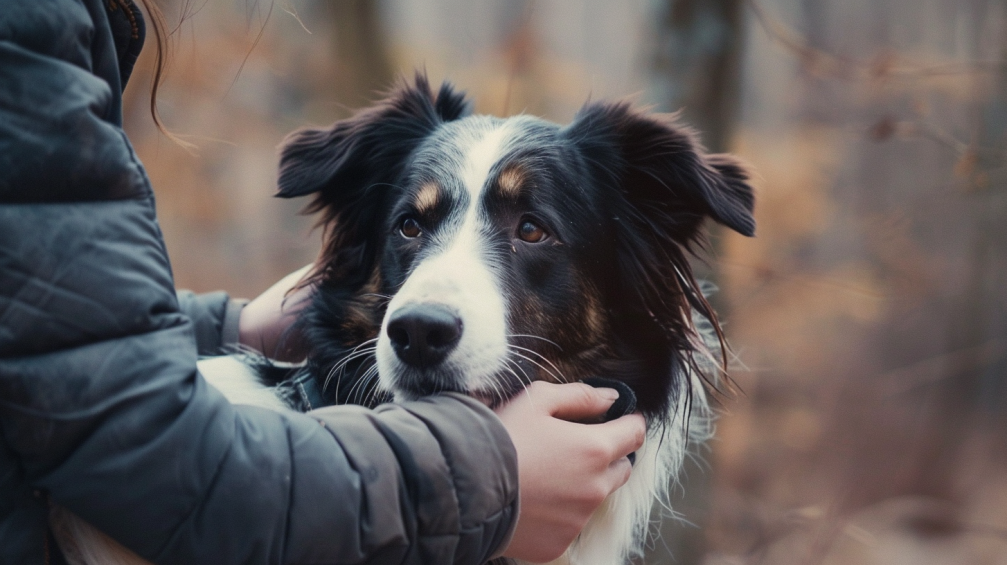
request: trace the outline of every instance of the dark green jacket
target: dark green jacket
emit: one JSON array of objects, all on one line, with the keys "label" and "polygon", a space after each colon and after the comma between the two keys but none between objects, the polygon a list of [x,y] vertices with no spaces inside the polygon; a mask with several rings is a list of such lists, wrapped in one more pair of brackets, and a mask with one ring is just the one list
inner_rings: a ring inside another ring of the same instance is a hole
[{"label": "dark green jacket", "polygon": [[0,0],[0,563],[43,563],[49,500],[66,507],[144,557],[162,563],[480,563],[492,555],[509,536],[517,516],[516,456],[504,429],[492,413],[472,399],[449,395],[371,410],[335,406],[301,416],[230,404],[197,374],[197,332],[203,342],[218,340],[226,297],[188,307],[195,321],[180,310],[148,180],[121,127],[121,93],[144,36],[139,10],[128,0]]}]

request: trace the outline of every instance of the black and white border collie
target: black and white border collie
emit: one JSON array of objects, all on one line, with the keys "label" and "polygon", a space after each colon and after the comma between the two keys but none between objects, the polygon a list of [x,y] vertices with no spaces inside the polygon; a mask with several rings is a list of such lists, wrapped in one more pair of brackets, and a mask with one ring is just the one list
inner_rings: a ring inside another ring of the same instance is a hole
[{"label": "black and white border collie", "polygon": [[528,116],[504,118],[470,115],[468,101],[445,83],[435,95],[422,75],[375,105],[329,128],[295,131],[282,148],[279,197],[315,196],[308,210],[320,213],[324,236],[322,267],[311,279],[315,291],[298,324],[311,349],[306,363],[273,388],[225,367],[202,365],[204,374],[233,400],[283,408],[339,403],[373,404],[451,391],[474,395],[494,404],[507,400],[531,381],[571,382],[594,376],[623,381],[633,392],[650,430],[628,483],[608,498],[558,564],[609,565],[624,563],[642,551],[654,502],[665,498],[690,443],[704,440],[709,430],[706,387],[716,379],[723,335],[687,261],[707,217],[745,235],[754,234],[753,195],[745,169],[730,156],[705,154],[692,132],[667,116],[647,115],[625,103],[587,104],[566,127]]}]

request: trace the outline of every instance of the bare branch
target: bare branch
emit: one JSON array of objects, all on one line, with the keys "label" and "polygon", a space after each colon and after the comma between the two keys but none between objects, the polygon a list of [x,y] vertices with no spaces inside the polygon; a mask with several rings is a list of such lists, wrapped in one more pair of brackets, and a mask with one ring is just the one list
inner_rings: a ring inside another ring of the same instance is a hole
[{"label": "bare branch", "polygon": [[870,80],[895,79],[916,80],[960,75],[991,74],[1005,70],[1005,64],[997,61],[954,61],[931,64],[911,64],[896,66],[890,53],[882,54],[872,62],[867,62],[836,55],[815,47],[802,35],[777,19],[770,17],[757,0],[747,0],[757,22],[772,40],[797,56],[806,70],[817,75],[846,80]]}]

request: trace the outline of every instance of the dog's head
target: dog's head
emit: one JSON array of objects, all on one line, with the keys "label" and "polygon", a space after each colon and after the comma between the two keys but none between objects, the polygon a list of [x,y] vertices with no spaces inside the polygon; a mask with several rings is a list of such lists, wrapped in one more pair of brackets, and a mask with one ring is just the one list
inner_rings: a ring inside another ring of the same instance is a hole
[{"label": "dog's head", "polygon": [[[668,408],[677,364],[688,362],[697,345],[691,312],[717,320],[695,284],[686,256],[707,216],[747,236],[754,232],[752,192],[743,168],[728,156],[704,154],[690,130],[675,124],[672,118],[646,115],[623,103],[589,104],[565,128],[527,115],[504,119],[469,115],[467,102],[446,83],[435,96],[422,75],[378,104],[327,129],[296,131],[282,149],[279,196],[316,195],[310,209],[321,212],[326,240],[317,296],[306,317],[314,364],[324,376],[344,371],[351,359],[366,359],[373,345],[379,388],[406,399],[442,391],[458,391],[494,399],[506,399],[532,379],[564,381],[595,375],[625,380],[635,391],[645,414]],[[372,365],[356,365],[355,380],[374,376]]]}]

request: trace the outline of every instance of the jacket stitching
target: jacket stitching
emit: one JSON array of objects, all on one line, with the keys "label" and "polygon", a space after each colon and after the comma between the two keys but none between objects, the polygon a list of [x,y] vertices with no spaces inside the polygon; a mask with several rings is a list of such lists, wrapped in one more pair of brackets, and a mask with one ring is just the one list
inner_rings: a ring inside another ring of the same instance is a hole
[{"label": "jacket stitching", "polygon": [[120,8],[121,8],[129,20],[131,25],[132,32],[130,37],[134,40],[139,40],[139,30],[135,11],[135,5],[129,0],[107,0],[107,9],[111,12],[113,12]]}]

